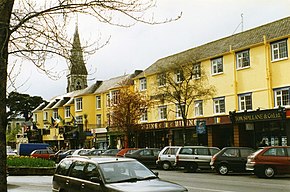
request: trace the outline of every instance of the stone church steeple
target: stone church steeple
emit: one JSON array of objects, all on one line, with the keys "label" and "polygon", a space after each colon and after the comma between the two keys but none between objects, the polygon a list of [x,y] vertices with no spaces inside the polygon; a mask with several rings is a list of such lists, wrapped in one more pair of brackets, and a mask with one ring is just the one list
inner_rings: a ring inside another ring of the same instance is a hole
[{"label": "stone church steeple", "polygon": [[71,52],[69,59],[69,73],[67,76],[68,83],[67,86],[67,92],[71,92],[77,90],[83,89],[87,87],[87,77],[88,73],[85,64],[83,56],[83,52],[80,41],[78,30],[78,26],[76,26],[73,41]]}]

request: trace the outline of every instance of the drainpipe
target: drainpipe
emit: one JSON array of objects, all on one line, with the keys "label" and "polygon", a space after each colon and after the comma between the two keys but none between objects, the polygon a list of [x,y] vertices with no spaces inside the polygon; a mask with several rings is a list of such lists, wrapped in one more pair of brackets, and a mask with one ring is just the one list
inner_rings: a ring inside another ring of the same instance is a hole
[{"label": "drainpipe", "polygon": [[267,85],[268,99],[268,103],[269,109],[272,109],[274,107],[273,100],[273,94],[272,89],[273,91],[272,82],[271,67],[270,62],[271,64],[271,57],[269,49],[269,43],[268,45],[267,41],[265,34],[263,37],[264,41],[265,53],[266,69],[266,75]]}]

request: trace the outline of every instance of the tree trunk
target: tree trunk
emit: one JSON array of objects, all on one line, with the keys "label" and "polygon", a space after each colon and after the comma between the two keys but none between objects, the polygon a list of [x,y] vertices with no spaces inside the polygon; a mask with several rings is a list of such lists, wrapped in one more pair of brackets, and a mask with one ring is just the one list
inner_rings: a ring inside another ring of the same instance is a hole
[{"label": "tree trunk", "polygon": [[14,2],[14,0],[0,0],[0,16],[1,14],[0,21],[0,192],[7,192],[7,183],[6,170],[7,166],[6,151],[6,131],[7,121],[6,110],[6,106],[7,100],[6,102],[7,83],[8,49],[8,43],[10,35],[10,31],[9,29],[11,14]]}]

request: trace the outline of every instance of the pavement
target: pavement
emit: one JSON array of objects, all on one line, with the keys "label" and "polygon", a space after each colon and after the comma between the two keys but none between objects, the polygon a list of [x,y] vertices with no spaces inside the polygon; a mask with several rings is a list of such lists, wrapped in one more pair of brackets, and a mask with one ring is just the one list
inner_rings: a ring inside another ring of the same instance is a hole
[{"label": "pavement", "polygon": [[7,180],[8,186],[8,192],[51,192],[52,190],[52,176],[8,176]]}]

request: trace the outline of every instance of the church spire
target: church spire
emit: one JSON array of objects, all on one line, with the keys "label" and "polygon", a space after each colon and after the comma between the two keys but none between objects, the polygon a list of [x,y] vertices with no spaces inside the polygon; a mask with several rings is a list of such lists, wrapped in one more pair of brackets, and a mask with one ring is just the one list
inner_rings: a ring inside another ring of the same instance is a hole
[{"label": "church spire", "polygon": [[68,83],[67,92],[70,92],[76,90],[83,89],[87,87],[87,77],[88,73],[85,64],[83,57],[83,51],[81,46],[79,34],[78,29],[78,25],[76,25],[75,33],[74,34],[73,41],[70,58],[69,59],[69,73],[67,77],[68,79]]}]

